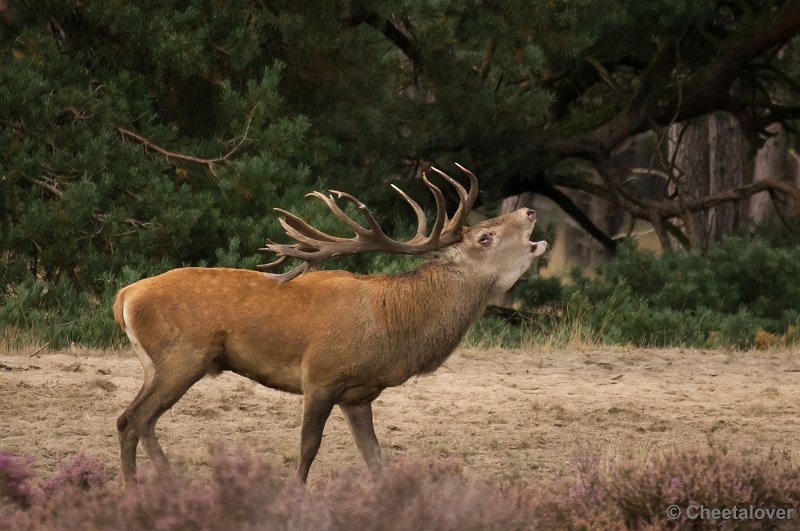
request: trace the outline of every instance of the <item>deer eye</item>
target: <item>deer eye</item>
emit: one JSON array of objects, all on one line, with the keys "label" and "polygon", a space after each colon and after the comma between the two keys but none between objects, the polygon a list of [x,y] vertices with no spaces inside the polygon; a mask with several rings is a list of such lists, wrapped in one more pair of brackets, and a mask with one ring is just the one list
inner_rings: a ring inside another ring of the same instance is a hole
[{"label": "deer eye", "polygon": [[478,243],[484,246],[487,246],[491,244],[493,240],[493,238],[491,234],[482,234],[478,239]]}]

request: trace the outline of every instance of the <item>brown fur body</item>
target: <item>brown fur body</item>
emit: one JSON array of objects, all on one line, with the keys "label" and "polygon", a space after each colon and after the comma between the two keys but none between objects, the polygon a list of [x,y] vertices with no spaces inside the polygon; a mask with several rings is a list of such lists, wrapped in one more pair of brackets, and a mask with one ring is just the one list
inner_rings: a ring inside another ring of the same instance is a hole
[{"label": "brown fur body", "polygon": [[321,441],[323,425],[334,404],[343,409],[362,454],[373,472],[380,470],[380,452],[372,425],[371,403],[385,388],[402,384],[411,376],[436,370],[456,348],[471,325],[492,298],[508,289],[546,247],[528,241],[534,218],[524,209],[464,230],[464,241],[431,255],[431,262],[401,276],[357,275],[342,271],[314,271],[283,284],[255,271],[218,268],[180,268],[133,284],[119,291],[114,307],[114,317],[128,335],[146,371],[142,390],[118,420],[125,483],[135,483],[135,450],[140,437],[149,456],[161,470],[168,470],[166,459],[154,436],[156,419],[204,375],[229,370],[272,388],[304,395],[304,414],[298,475],[304,480]]},{"label": "brown fur body", "polygon": [[[341,271],[312,272],[281,286],[257,271],[218,268],[179,268],[121,289],[115,305],[115,318],[125,329],[128,325],[122,314],[123,303],[128,305],[127,321],[149,331],[139,339],[145,351],[150,353],[178,346],[186,362],[206,366],[208,374],[228,369],[266,386],[299,394],[310,386],[339,384],[344,388],[383,388],[399,385],[414,375],[434,371],[457,346],[471,323],[485,308],[488,298],[487,282],[467,281],[446,266],[427,264],[404,276],[361,276]],[[302,326],[275,326],[275,323],[291,323],[302,319]],[[448,297],[430,298],[430,293],[447,293]],[[165,337],[174,340],[173,345],[163,343]]]}]

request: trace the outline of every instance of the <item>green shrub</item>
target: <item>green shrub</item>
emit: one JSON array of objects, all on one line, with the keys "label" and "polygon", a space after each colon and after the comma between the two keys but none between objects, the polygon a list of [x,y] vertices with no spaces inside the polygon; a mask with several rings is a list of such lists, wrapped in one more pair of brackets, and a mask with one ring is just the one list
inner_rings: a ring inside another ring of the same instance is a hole
[{"label": "green shrub", "polygon": [[775,345],[791,346],[799,341],[800,296],[793,279],[800,278],[800,247],[784,243],[775,246],[760,240],[741,238],[728,238],[702,255],[656,254],[637,250],[630,244],[623,245],[618,255],[590,276],[578,270],[573,271],[570,282],[563,286],[558,280],[534,277],[522,280],[515,288],[515,296],[524,302],[525,309],[513,315],[513,319],[482,318],[468,334],[467,345],[508,347],[521,346],[563,346],[573,343],[623,344],[637,346],[688,346],[712,348],[763,348]]},{"label": "green shrub", "polygon": [[[771,245],[758,239],[728,238],[702,255],[654,254],[623,245],[618,255],[590,276],[575,270],[569,283],[563,284],[557,279],[529,275],[514,288],[514,296],[524,301],[525,308],[511,320],[494,315],[484,316],[467,332],[467,346],[516,348],[534,345],[564,346],[574,342],[658,346],[685,346],[740,349],[797,344],[800,336],[800,244]],[[55,348],[75,343],[100,346],[115,345],[124,340],[110,313],[116,290],[142,277],[157,274],[173,266],[166,261],[147,262],[140,259],[117,274],[98,273],[91,291],[79,288],[71,278],[57,277],[50,281],[35,279],[7,286],[7,296],[0,301],[0,334],[9,345],[48,341]],[[324,266],[362,272],[398,274],[411,269],[420,263],[420,258],[371,254],[342,258]],[[231,237],[225,247],[217,247],[210,265],[251,268],[266,258],[248,251],[238,237]],[[319,220],[324,229],[336,232],[335,226],[327,226],[322,211],[311,206],[303,215]],[[193,265],[206,265],[205,259]]]},{"label": "green shrub", "polygon": [[667,346],[726,347],[744,349],[756,346],[759,329],[763,337],[773,337],[773,343],[796,343],[800,309],[800,244],[772,245],[762,240],[737,237],[726,239],[702,254],[690,255],[668,252],[658,256],[650,252],[636,250],[631,243],[622,245],[617,256],[589,276],[576,270],[567,286],[550,287],[542,281],[525,283],[521,295],[529,307],[545,303],[552,307],[550,320],[538,318],[540,333],[529,337],[550,337],[563,335],[565,329],[589,329],[582,336],[593,342],[647,346]]},{"label": "green shrub", "polygon": [[652,305],[680,311],[704,308],[723,314],[734,314],[742,308],[748,308],[755,316],[778,320],[785,310],[800,307],[800,286],[795,280],[800,277],[800,246],[783,247],[773,246],[761,240],[738,237],[731,237],[710,248],[707,253],[684,256],[670,251],[658,257],[649,252],[636,251],[631,245],[623,245],[618,256],[601,269],[601,276],[613,285],[620,284],[629,286],[632,293]]}]

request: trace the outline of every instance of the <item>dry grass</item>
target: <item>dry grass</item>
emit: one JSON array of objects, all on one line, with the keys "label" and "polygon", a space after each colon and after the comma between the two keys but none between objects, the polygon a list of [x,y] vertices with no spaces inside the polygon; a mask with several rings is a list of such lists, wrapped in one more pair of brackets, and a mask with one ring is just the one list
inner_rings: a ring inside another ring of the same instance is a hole
[{"label": "dry grass", "polygon": [[[385,528],[386,524],[448,529],[481,522],[483,528],[662,528],[672,523],[664,518],[664,507],[674,501],[736,504],[757,495],[762,504],[800,508],[800,477],[797,472],[800,402],[798,354],[788,350],[751,352],[597,347],[579,342],[570,348],[533,350],[465,349],[455,355],[436,373],[385,391],[375,403],[376,430],[391,472],[375,490],[364,479],[364,468],[341,414],[335,409],[311,475],[311,498],[297,492],[290,478],[298,461],[301,397],[270,390],[232,374],[202,380],[159,422],[159,439],[182,475],[195,478],[173,496],[156,490],[139,500],[120,493],[115,420],[140,387],[142,374],[138,361],[130,352],[76,348],[55,352],[34,348],[0,354],[0,469],[0,501],[30,484],[33,508],[0,512],[0,527],[71,528],[115,529],[124,521],[129,529],[178,526],[220,529],[267,522],[285,529],[345,529],[357,521],[369,528]],[[25,482],[26,457],[32,461],[37,479]],[[240,457],[219,459],[219,442]],[[741,523],[729,528],[758,529],[758,522]],[[152,472],[146,456],[139,457],[143,473]]]},{"label": "dry grass", "polygon": [[[758,457],[776,448],[795,453],[799,435],[800,393],[797,356],[789,351],[728,352],[674,349],[662,350],[587,347],[542,351],[467,350],[455,354],[435,375],[414,379],[400,387],[386,390],[375,403],[376,429],[386,457],[438,458],[444,456],[459,457],[467,474],[496,479],[512,477],[559,477],[570,463],[591,449],[610,462],[618,458],[647,457],[668,450],[706,445],[708,441]],[[43,351],[31,358],[26,351],[0,353],[0,433],[4,433],[0,449],[35,458],[39,469],[50,472],[75,452],[96,456],[107,463],[113,476],[117,468],[116,418],[139,389],[142,374],[137,359],[128,352],[76,348],[59,352]],[[208,446],[217,441],[250,447],[288,477],[296,463],[301,413],[301,398],[267,389],[237,376],[228,374],[199,382],[159,423],[159,438],[173,461],[190,474],[207,471]],[[311,475],[313,482],[343,468],[362,466],[342,415],[336,410],[329,421],[320,453]]]}]

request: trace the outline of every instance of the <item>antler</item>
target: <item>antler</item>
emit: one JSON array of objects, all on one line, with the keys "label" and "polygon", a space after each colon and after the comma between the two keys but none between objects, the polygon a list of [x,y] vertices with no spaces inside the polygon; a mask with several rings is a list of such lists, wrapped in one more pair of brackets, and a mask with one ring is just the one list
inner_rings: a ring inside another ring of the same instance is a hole
[{"label": "antler", "polygon": [[[315,191],[306,195],[322,200],[335,216],[344,222],[356,234],[350,238],[337,237],[318,230],[296,215],[278,208],[273,209],[283,217],[279,221],[288,236],[295,240],[296,244],[279,244],[269,241],[261,250],[277,254],[279,258],[273,262],[257,266],[261,269],[270,269],[281,264],[288,258],[298,258],[303,262],[291,270],[281,274],[266,273],[280,283],[286,282],[306,272],[315,264],[333,257],[367,251],[381,251],[400,254],[419,255],[458,242],[461,238],[461,228],[477,197],[478,183],[474,174],[457,163],[458,168],[468,176],[470,181],[469,192],[457,181],[436,168],[430,168],[449,182],[455,189],[459,197],[459,205],[452,219],[447,218],[444,197],[441,190],[429,181],[427,175],[423,172],[423,181],[433,194],[436,202],[436,217],[432,230],[427,234],[427,219],[420,205],[395,185],[391,185],[416,213],[418,227],[415,236],[406,242],[399,242],[386,235],[373,215],[363,203],[348,193],[334,190],[328,195]],[[353,204],[367,220],[369,227],[365,227],[346,214],[337,203],[336,199],[343,199]]]}]

